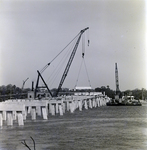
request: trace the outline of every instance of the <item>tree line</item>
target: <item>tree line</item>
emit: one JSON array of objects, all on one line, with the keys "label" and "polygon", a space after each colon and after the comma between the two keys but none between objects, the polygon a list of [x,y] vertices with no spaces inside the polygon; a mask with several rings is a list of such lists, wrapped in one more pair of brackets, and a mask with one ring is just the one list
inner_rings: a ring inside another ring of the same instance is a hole
[{"label": "tree line", "polygon": [[8,84],[8,85],[5,86],[5,85],[0,86],[0,101],[2,101],[6,99],[13,99],[26,98],[27,96],[28,91],[30,91],[30,88],[27,88],[23,89],[19,87],[15,86],[17,85]]},{"label": "tree line", "polygon": [[[120,91],[120,95],[123,96],[132,96],[130,95],[134,96],[134,98],[139,100],[140,99],[145,99],[143,100],[147,99],[147,90],[143,88],[141,89],[137,89],[139,88],[132,90],[130,90]],[[114,90],[110,89],[110,87],[109,86],[105,87],[106,86],[103,86],[95,88],[96,93],[97,92],[101,92],[104,93],[105,91],[105,94],[109,97],[114,99],[116,92]]]},{"label": "tree line", "polygon": [[[6,99],[12,99],[27,98],[27,94],[29,90],[30,91],[32,90],[29,88],[23,88],[25,89],[16,86],[16,85],[9,84],[5,86],[5,85],[0,86],[0,101],[2,101]],[[147,90],[143,88],[142,89],[138,89],[130,90],[121,91],[121,95],[132,95],[136,98],[134,99],[147,99]],[[87,92],[99,92],[105,93],[105,95],[109,96],[107,97],[114,98],[115,96],[115,91],[109,88],[111,87],[107,86],[100,86],[102,87],[98,87]],[[59,92],[73,92],[73,90],[69,90],[68,88],[64,88]],[[86,90],[83,90],[81,91],[78,92],[86,92],[88,91]],[[57,89],[55,89],[50,90],[53,91]]]}]

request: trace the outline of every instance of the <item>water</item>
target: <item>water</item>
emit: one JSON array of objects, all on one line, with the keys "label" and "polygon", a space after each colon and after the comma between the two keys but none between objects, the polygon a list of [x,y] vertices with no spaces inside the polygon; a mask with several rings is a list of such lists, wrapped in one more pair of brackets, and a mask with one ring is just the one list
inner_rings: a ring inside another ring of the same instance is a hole
[{"label": "water", "polygon": [[21,143],[24,139],[29,146],[33,150],[33,143],[30,137],[31,135],[36,143],[36,150],[147,150],[147,107],[143,106],[134,106],[136,107],[129,106],[125,107],[105,106],[100,108],[85,110],[81,112],[77,111],[73,114],[67,113],[62,116],[50,116],[49,120],[43,121],[40,117],[36,121],[32,121],[28,117],[24,127],[19,127],[15,122],[13,127],[7,127],[5,124],[0,130],[0,150],[29,150]]}]

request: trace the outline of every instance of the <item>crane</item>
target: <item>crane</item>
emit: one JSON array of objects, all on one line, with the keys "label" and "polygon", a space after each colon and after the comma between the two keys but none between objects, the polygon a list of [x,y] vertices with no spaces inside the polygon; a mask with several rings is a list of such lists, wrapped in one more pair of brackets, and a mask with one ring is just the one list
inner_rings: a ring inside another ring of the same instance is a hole
[{"label": "crane", "polygon": [[27,78],[27,79],[23,81],[22,89],[22,91],[26,82],[29,78]]},{"label": "crane", "polygon": [[115,78],[116,88],[116,92],[115,99],[117,99],[118,100],[120,96],[121,92],[120,93],[119,85],[118,72],[117,63],[115,63]]},{"label": "crane", "polygon": [[88,27],[86,28],[82,30],[81,30],[77,41],[72,52],[67,64],[61,79],[57,90],[54,96],[56,97],[58,94],[62,86],[67,75],[72,62],[78,47],[82,34],[88,29],[90,28]]},{"label": "crane", "polygon": [[[43,73],[46,68],[50,65],[52,61],[59,56],[60,53],[74,40],[72,40],[59,54],[50,62],[40,71],[37,70],[38,76],[36,84],[35,93],[35,98],[37,94],[36,94],[38,90],[38,88],[47,88],[48,92],[49,92],[51,97],[57,97],[58,94],[61,89],[62,86],[64,82],[69,70],[74,57],[78,47],[81,37],[84,32],[90,28],[88,27],[84,29],[80,31],[80,32],[76,37],[78,36],[78,38],[74,47],[71,54],[65,69],[61,79],[57,90],[54,94],[55,95],[53,95],[45,81],[42,76],[41,73]],[[39,82],[39,79],[40,77],[43,82],[45,86],[46,87],[40,87],[38,86]],[[88,43],[89,45],[89,41],[88,39]]]}]

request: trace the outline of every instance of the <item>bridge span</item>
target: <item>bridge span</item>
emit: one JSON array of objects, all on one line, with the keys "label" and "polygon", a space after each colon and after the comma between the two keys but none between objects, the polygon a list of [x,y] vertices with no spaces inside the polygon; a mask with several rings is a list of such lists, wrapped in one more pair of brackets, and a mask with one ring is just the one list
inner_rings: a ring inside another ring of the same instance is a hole
[{"label": "bridge span", "polygon": [[67,112],[73,113],[76,111],[81,111],[84,109],[88,110],[89,109],[97,108],[103,106],[107,105],[105,104],[111,99],[105,95],[101,94],[92,94],[90,95],[80,95],[64,96],[53,98],[43,99],[39,100],[30,98],[31,99],[10,99],[0,103],[0,126],[6,125],[8,126],[12,126],[14,122],[17,122],[19,126],[23,126],[26,122],[27,119],[36,120],[38,116],[45,120],[49,120],[49,115],[55,116],[58,115],[62,116]]}]

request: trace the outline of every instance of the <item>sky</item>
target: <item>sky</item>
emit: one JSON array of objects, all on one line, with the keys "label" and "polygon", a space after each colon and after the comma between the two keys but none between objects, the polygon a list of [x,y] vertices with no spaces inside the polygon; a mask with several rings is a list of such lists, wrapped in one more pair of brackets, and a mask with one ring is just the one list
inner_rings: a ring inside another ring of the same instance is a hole
[{"label": "sky", "polygon": [[[147,89],[147,63],[146,59],[147,55],[147,43],[146,45],[147,37],[147,33],[146,29],[147,25],[147,19],[146,15],[147,11],[145,0],[90,0],[92,1],[84,0],[7,0],[0,0],[0,85],[5,85],[12,84],[21,87],[25,79],[29,78],[25,84],[25,88],[30,87],[31,89],[32,80],[36,85],[37,74],[37,70],[40,70],[48,63],[84,28],[89,27],[89,31],[85,31],[85,36],[90,40],[90,44],[88,47],[85,40],[85,60],[87,71],[86,73],[83,65],[78,80],[77,86],[91,86],[94,88],[108,85],[111,89],[115,90],[115,63],[117,63],[118,68],[119,86],[121,91],[130,89],[131,90],[138,88],[140,89],[144,88]],[[79,70],[82,59],[81,55],[82,51],[82,38],[68,74],[62,87],[73,88],[76,84]],[[43,76],[46,82],[56,66],[56,63],[52,66],[47,68],[42,76]],[[63,72],[59,73],[59,79],[54,82],[49,88],[57,88]],[[57,62],[59,61],[57,57]]]}]

